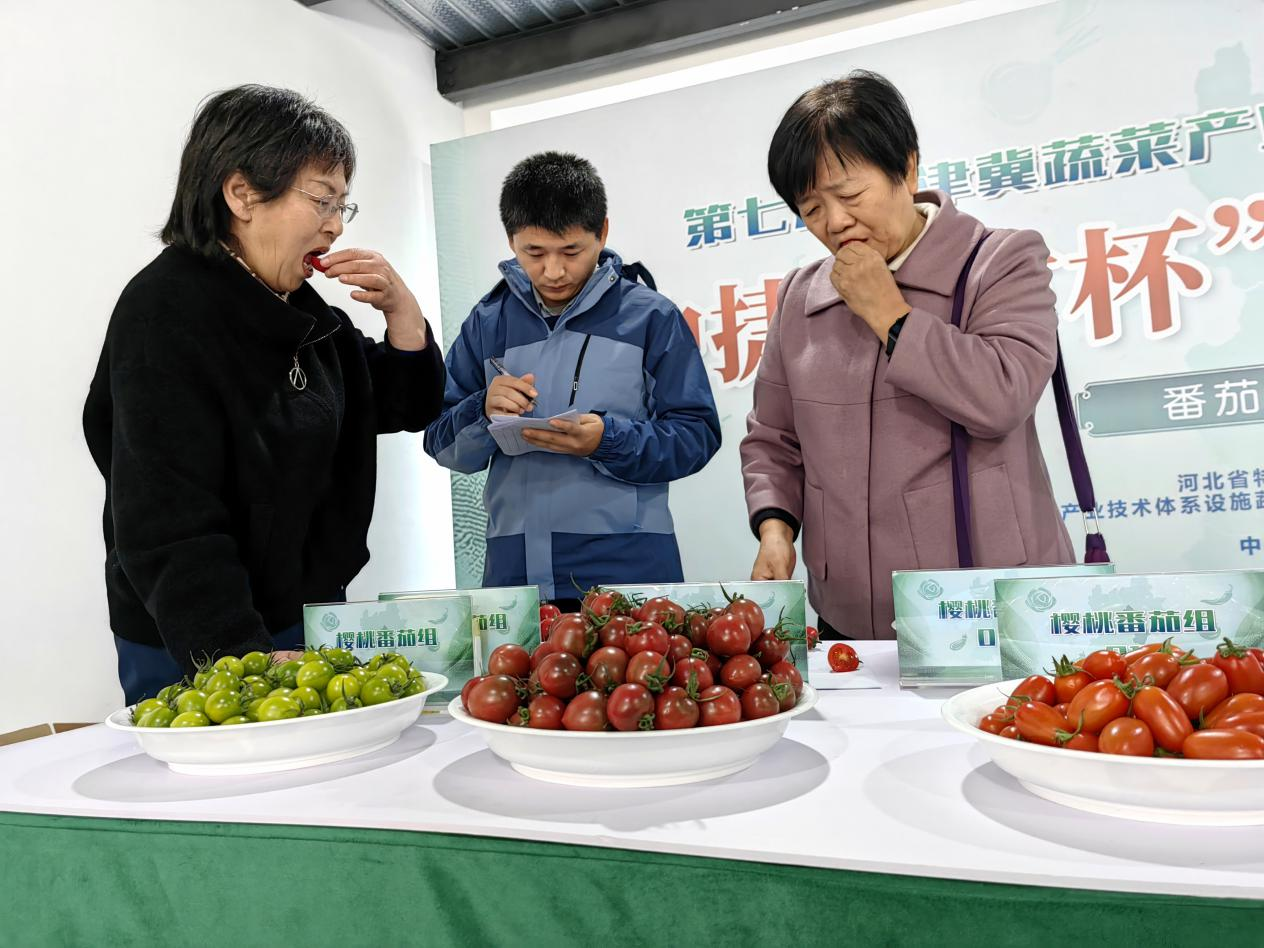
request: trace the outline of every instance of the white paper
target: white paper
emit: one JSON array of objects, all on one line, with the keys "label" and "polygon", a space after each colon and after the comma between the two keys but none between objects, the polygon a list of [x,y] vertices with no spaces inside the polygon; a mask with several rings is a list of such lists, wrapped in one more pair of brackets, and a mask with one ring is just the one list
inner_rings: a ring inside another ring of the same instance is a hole
[{"label": "white paper", "polygon": [[503,453],[509,456],[516,456],[536,451],[548,450],[531,444],[523,438],[522,432],[527,429],[552,430],[550,422],[556,420],[574,422],[579,419],[580,413],[574,409],[549,418],[510,415],[501,415],[493,416],[488,430]]}]

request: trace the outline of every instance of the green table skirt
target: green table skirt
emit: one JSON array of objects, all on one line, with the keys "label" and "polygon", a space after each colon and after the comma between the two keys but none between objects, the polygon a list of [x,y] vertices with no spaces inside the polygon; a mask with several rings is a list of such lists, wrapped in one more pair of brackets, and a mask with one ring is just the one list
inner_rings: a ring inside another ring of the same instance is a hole
[{"label": "green table skirt", "polygon": [[1264,905],[1262,901],[1131,894],[946,880],[449,834],[295,826],[122,820],[0,813],[0,941],[6,945],[161,946],[165,945],[254,946],[474,946],[757,945],[781,948],[804,945],[1112,945],[1244,945],[1264,943]]}]

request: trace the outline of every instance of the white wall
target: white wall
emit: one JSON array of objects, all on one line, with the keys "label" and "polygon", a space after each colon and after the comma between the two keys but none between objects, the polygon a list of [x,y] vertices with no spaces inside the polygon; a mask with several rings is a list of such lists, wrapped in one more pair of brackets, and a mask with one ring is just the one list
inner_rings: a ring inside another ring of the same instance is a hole
[{"label": "white wall", "polygon": [[[121,701],[104,597],[100,521],[104,487],[83,442],[79,416],[113,304],[126,281],[161,249],[153,234],[165,221],[183,139],[199,101],[211,92],[248,81],[291,87],[313,97],[347,125],[360,152],[354,195],[363,211],[343,238],[344,244],[382,250],[413,288],[437,332],[439,312],[428,171],[429,143],[462,134],[461,110],[435,92],[432,52],[365,0],[339,0],[309,10],[293,0],[131,0],[127,2],[0,0],[0,180],[3,184],[0,376],[0,574],[4,640],[19,657],[8,678],[17,688],[0,706],[0,732],[40,722],[100,719]],[[453,581],[448,476],[424,456],[418,435],[381,438],[378,505],[369,543],[375,557],[350,590],[354,597],[393,588],[446,587]],[[363,331],[381,337],[381,315],[333,289],[327,295],[347,308]]]}]

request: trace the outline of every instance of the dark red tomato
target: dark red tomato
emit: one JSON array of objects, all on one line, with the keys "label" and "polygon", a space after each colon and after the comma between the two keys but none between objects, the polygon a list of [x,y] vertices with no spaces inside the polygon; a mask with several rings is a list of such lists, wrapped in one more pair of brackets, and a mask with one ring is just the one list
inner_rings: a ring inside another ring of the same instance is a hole
[{"label": "dark red tomato", "polygon": [[533,650],[531,658],[531,671],[536,670],[545,657],[558,651],[555,645],[551,642],[544,642]]},{"label": "dark red tomato", "polygon": [[793,685],[788,676],[768,671],[761,677],[761,681],[770,686],[779,702],[779,711],[788,711],[796,705],[798,697]]},{"label": "dark red tomato", "polygon": [[700,726],[714,726],[740,722],[742,715],[742,704],[736,693],[723,685],[717,685],[702,691],[698,701],[700,712]]},{"label": "dark red tomato", "polygon": [[725,614],[714,619],[708,627],[707,636],[707,648],[716,655],[724,658],[747,653],[751,645],[751,636],[749,628],[741,617],[731,614]]},{"label": "dark red tomato", "polygon": [[1099,736],[1099,749],[1101,753],[1125,756],[1152,757],[1156,748],[1152,732],[1145,722],[1137,718],[1123,717],[1111,722],[1104,727]]},{"label": "dark red tomato", "polygon": [[617,615],[609,617],[598,629],[598,641],[601,646],[610,646],[625,649],[627,632],[634,626],[635,620],[628,616]]},{"label": "dark red tomato", "polygon": [[760,634],[751,647],[751,653],[765,669],[770,669],[775,665],[785,660],[790,652],[790,643],[787,637],[783,637],[777,630],[769,629]]},{"label": "dark red tomato", "polygon": [[1211,711],[1229,696],[1229,682],[1224,672],[1214,664],[1201,663],[1183,668],[1171,681],[1166,690],[1181,706],[1191,721],[1198,721],[1201,716]]},{"label": "dark red tomato", "polygon": [[540,695],[531,699],[528,708],[528,726],[537,729],[560,729],[566,705],[560,699],[546,695]]},{"label": "dark red tomato", "polygon": [[634,618],[641,622],[651,622],[661,625],[670,631],[682,629],[686,626],[687,621],[685,609],[667,597],[658,597],[647,601],[634,612]]},{"label": "dark red tomato", "polygon": [[740,692],[753,686],[760,680],[763,670],[759,662],[753,657],[749,655],[735,655],[727,660],[723,666],[720,675],[720,682],[726,686]]},{"label": "dark red tomato", "polygon": [[838,673],[854,672],[862,663],[853,647],[847,643],[836,642],[831,645],[827,655],[827,659],[831,672]]},{"label": "dark red tomato", "polygon": [[690,657],[676,663],[672,679],[672,684],[692,691],[696,694],[714,685],[714,675],[705,661],[694,657]]},{"label": "dark red tomato", "polygon": [[1006,729],[1008,725],[1004,718],[990,712],[981,719],[978,726],[980,729],[992,734],[1000,735],[1002,731]]},{"label": "dark red tomato", "polygon": [[1071,730],[1066,719],[1059,715],[1053,707],[1039,702],[1028,702],[1018,708],[1015,714],[1015,724],[1022,739],[1048,746],[1060,746],[1070,735]]},{"label": "dark red tomato", "polygon": [[1016,687],[1007,703],[1012,706],[1020,704],[1026,701],[1034,701],[1049,705],[1053,705],[1059,702],[1053,682],[1044,676],[1034,675],[1024,680]]},{"label": "dark red tomato", "polygon": [[729,599],[729,604],[725,610],[727,614],[735,616],[744,622],[753,640],[765,631],[765,617],[762,609],[753,601],[740,595]]},{"label": "dark red tomato", "polygon": [[802,695],[804,683],[801,674],[795,665],[788,661],[782,661],[768,670],[775,675],[780,675],[789,680],[793,687],[797,698]]},{"label": "dark red tomato", "polygon": [[685,632],[696,648],[706,648],[706,633],[711,617],[704,611],[690,610],[687,615]]},{"label": "dark red tomato", "polygon": [[606,714],[610,724],[618,731],[631,731],[652,729],[654,721],[655,699],[648,689],[638,684],[625,683],[618,686],[610,693],[606,706]]},{"label": "dark red tomato", "polygon": [[579,676],[583,671],[583,667],[575,656],[568,652],[560,651],[546,657],[541,663],[536,672],[540,688],[547,694],[563,700],[571,699],[578,693],[577,682]]},{"label": "dark red tomato", "polygon": [[1226,719],[1245,713],[1264,711],[1264,697],[1250,693],[1239,693],[1231,696],[1217,705],[1205,716],[1204,727],[1209,728],[1219,728]]},{"label": "dark red tomato", "polygon": [[1126,680],[1128,676],[1128,667],[1122,655],[1110,649],[1103,649],[1092,653],[1075,664],[1084,670],[1096,680],[1103,680],[1110,681],[1116,676]]},{"label": "dark red tomato", "polygon": [[1165,750],[1174,753],[1180,752],[1184,741],[1194,729],[1184,709],[1170,693],[1156,686],[1145,686],[1138,691],[1132,703],[1132,713],[1135,718],[1147,725],[1155,742]]},{"label": "dark red tomato", "polygon": [[674,670],[665,655],[652,651],[644,651],[630,657],[625,678],[625,682],[643,685],[655,694],[661,693],[667,683],[672,680]]},{"label": "dark red tomato", "polygon": [[1097,735],[1089,732],[1081,732],[1074,735],[1062,745],[1066,749],[1077,750],[1094,753],[1099,752],[1099,739]]},{"label": "dark red tomato", "polygon": [[468,710],[472,716],[481,720],[497,723],[505,723],[517,710],[520,704],[516,681],[509,676],[499,675],[482,678],[469,693]]},{"label": "dark red tomato", "polygon": [[693,648],[692,643],[688,637],[680,634],[673,634],[670,638],[669,648],[667,654],[669,658],[675,663],[688,658],[692,655]]},{"label": "dark red tomato", "polygon": [[520,645],[508,643],[498,646],[491,654],[488,661],[488,670],[491,675],[506,675],[516,678],[526,678],[531,670],[531,654]]},{"label": "dark red tomato", "polygon": [[820,641],[819,631],[814,627],[808,625],[805,629],[805,637],[808,650],[815,650]]},{"label": "dark red tomato", "polygon": [[1236,646],[1230,639],[1226,638],[1213,657],[1213,664],[1224,672],[1227,677],[1231,695],[1246,693],[1264,695],[1264,668],[1256,657],[1246,649]]},{"label": "dark red tomato", "polygon": [[1017,727],[1015,724],[1010,724],[1001,731],[1000,736],[1010,739],[1021,740],[1021,736]]},{"label": "dark red tomato", "polygon": [[723,664],[720,658],[707,650],[705,662],[711,671],[714,679],[718,680]]},{"label": "dark red tomato", "polygon": [[586,691],[574,698],[567,706],[563,715],[562,724],[565,729],[575,731],[601,731],[606,729],[608,724],[606,709],[606,696],[597,691]]},{"label": "dark red tomato", "polygon": [[1179,660],[1170,653],[1154,651],[1139,658],[1128,666],[1130,675],[1142,684],[1152,684],[1164,689],[1181,669]]},{"label": "dark red tomato", "polygon": [[541,636],[541,641],[547,641],[549,630],[553,622],[562,614],[560,608],[550,603],[542,603],[539,608]]},{"label": "dark red tomato", "polygon": [[671,637],[665,629],[656,623],[638,623],[631,628],[627,634],[625,649],[630,656],[647,651],[652,651],[664,654],[668,653],[671,646]]},{"label": "dark red tomato", "polygon": [[625,682],[629,656],[621,649],[611,646],[604,646],[594,651],[587,661],[586,672],[594,687],[605,693],[609,693],[617,687]]},{"label": "dark red tomato", "polygon": [[742,692],[741,701],[743,720],[754,720],[774,715],[780,712],[780,703],[771,686],[760,681]]},{"label": "dark red tomato", "polygon": [[1264,649],[1253,647],[1247,650],[1253,655],[1264,665]]},{"label": "dark red tomato", "polygon": [[1069,704],[1066,716],[1073,730],[1085,731],[1096,734],[1111,721],[1128,714],[1130,702],[1128,697],[1113,680],[1097,680],[1088,685],[1076,695]]},{"label": "dark red tomato", "polygon": [[700,709],[698,703],[692,699],[684,689],[677,687],[670,687],[657,697],[654,724],[656,729],[665,730],[691,728],[697,726],[700,716]]},{"label": "dark red tomato", "polygon": [[620,593],[614,591],[597,588],[591,591],[584,601],[584,615],[591,619],[602,619],[608,616],[621,614],[631,615],[634,608],[633,604]]},{"label": "dark red tomato", "polygon": [[1181,751],[1187,759],[1218,760],[1247,760],[1264,759],[1264,737],[1246,731],[1236,730],[1211,730],[1195,731],[1186,738]]},{"label": "dark red tomato", "polygon": [[595,645],[596,637],[582,616],[574,614],[567,614],[556,620],[550,631],[549,644],[557,651],[567,652],[578,658],[582,658],[591,650],[590,646]]},{"label": "dark red tomato", "polygon": [[482,680],[484,676],[479,676],[469,679],[463,687],[461,692],[462,706],[468,713],[469,709],[469,695],[473,688]]},{"label": "dark red tomato", "polygon": [[1065,655],[1055,663],[1053,684],[1055,692],[1056,703],[1069,703],[1077,693],[1093,680],[1088,673],[1074,666]]}]

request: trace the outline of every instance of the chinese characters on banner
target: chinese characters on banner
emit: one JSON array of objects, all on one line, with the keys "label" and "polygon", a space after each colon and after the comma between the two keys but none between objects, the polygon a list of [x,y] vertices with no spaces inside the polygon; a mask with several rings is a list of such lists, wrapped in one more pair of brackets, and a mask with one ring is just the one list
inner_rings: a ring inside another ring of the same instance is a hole
[{"label": "chinese characters on banner", "polygon": [[[1182,251],[1182,243],[1203,238],[1210,252],[1219,256],[1237,248],[1253,251],[1264,245],[1264,194],[1216,200],[1201,216],[1178,208],[1163,223],[1125,228],[1110,222],[1081,225],[1075,251],[1051,254],[1050,267],[1072,271],[1077,281],[1067,319],[1084,319],[1090,345],[1107,346],[1123,337],[1121,308],[1134,297],[1141,302],[1146,337],[1158,340],[1181,331],[1181,300],[1201,296],[1211,288],[1212,276],[1202,263]],[[1007,192],[1032,192],[1205,163],[1210,160],[1215,137],[1258,128],[1264,135],[1264,105],[1211,109],[1196,116],[1129,125],[1110,133],[1089,133],[1032,146],[1001,149],[973,158],[929,163],[919,169],[919,186],[942,189],[954,197],[995,198]],[[705,359],[723,388],[752,382],[773,313],[780,276],[765,276],[751,285],[737,278],[717,282],[713,303],[688,304],[683,312]],[[739,202],[720,202],[684,209],[686,245],[691,251],[712,248],[743,239],[766,239],[803,230],[803,224],[783,202],[750,195]],[[1218,410],[1248,414],[1259,411],[1258,393],[1244,385],[1240,392],[1226,390]],[[1173,391],[1174,411],[1201,411],[1207,402],[1208,393]]]}]

